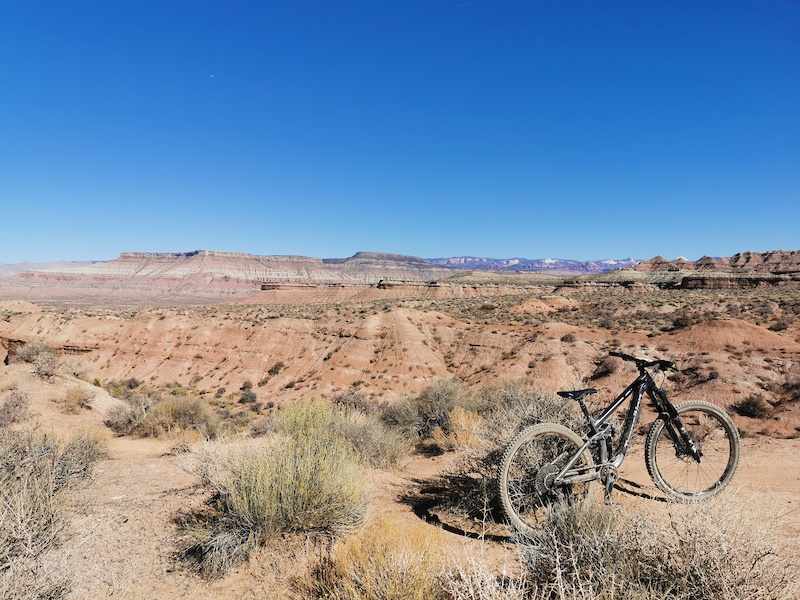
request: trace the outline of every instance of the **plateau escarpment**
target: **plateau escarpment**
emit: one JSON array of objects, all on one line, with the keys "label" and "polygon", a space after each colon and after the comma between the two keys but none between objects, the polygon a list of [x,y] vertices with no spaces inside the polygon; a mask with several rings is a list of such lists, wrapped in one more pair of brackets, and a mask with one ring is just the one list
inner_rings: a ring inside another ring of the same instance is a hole
[{"label": "plateau escarpment", "polygon": [[20,273],[0,282],[0,297],[46,301],[126,303],[134,304],[143,301],[169,303],[199,303],[241,300],[259,291],[263,282],[299,282],[324,285],[333,284],[373,285],[384,279],[408,281],[424,281],[449,277],[454,271],[426,263],[415,257],[375,253],[359,253],[346,259],[324,259],[296,256],[266,256],[202,250],[182,253],[158,253],[132,252],[122,253],[118,259],[72,268],[52,268]]}]

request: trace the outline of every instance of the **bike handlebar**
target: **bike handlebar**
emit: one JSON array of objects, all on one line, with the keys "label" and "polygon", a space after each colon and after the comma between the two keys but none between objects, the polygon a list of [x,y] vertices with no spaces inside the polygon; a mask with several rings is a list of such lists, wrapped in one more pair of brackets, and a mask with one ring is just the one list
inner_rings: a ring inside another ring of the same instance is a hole
[{"label": "bike handlebar", "polygon": [[634,357],[623,353],[613,351],[608,354],[630,362],[634,362],[639,370],[642,371],[647,368],[657,367],[663,370],[678,370],[674,362],[665,360],[657,359],[651,361]]}]

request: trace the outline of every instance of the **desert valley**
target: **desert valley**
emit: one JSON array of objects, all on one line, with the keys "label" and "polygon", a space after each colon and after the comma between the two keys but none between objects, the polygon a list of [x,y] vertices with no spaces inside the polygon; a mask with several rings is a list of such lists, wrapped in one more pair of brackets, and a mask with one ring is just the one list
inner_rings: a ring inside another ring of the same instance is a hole
[{"label": "desert valley", "polygon": [[[359,554],[347,541],[361,534],[349,525],[322,542],[309,531],[286,530],[222,567],[197,560],[189,519],[208,524],[224,489],[215,486],[211,455],[220,445],[281,438],[286,417],[304,410],[355,412],[388,428],[383,436],[406,434],[406,449],[362,465],[368,485],[363,514],[357,520],[429,539],[411,563],[424,563],[432,546],[446,554],[436,588],[443,598],[519,598],[533,575],[492,504],[490,454],[506,443],[519,424],[499,409],[512,395],[534,403],[565,389],[597,388],[593,409],[602,408],[635,377],[635,368],[608,356],[611,351],[674,361],[681,370],[658,379],[674,401],[706,400],[730,413],[742,438],[742,462],[731,487],[718,500],[772,529],[769,554],[781,558],[766,566],[776,599],[795,594],[800,526],[800,251],[748,252],[721,259],[632,261],[606,267],[506,261],[493,267],[478,259],[426,261],[413,257],[361,252],[347,259],[258,256],[207,251],[174,254],[126,253],[109,262],[49,265],[19,273],[7,268],[0,290],[0,405],[22,407],[5,427],[59,436],[92,434],[101,446],[92,475],[69,492],[69,518],[44,552],[31,552],[2,580],[8,597],[36,588],[30,597],[119,598],[349,597],[333,581],[343,551],[355,565]],[[646,410],[614,496],[626,510],[679,522],[682,508],[666,503],[649,478],[641,458],[645,432],[656,415]],[[431,397],[442,403],[435,416],[420,409]],[[474,495],[473,501],[453,500],[459,494]],[[471,584],[486,595],[468,595]]]}]

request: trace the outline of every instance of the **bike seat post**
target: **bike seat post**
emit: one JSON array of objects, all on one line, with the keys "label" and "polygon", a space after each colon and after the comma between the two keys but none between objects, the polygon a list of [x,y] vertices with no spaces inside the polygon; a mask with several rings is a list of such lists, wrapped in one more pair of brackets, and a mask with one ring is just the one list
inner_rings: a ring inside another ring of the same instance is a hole
[{"label": "bike seat post", "polygon": [[583,413],[586,419],[588,424],[594,429],[594,423],[582,395],[581,397],[576,398]]}]

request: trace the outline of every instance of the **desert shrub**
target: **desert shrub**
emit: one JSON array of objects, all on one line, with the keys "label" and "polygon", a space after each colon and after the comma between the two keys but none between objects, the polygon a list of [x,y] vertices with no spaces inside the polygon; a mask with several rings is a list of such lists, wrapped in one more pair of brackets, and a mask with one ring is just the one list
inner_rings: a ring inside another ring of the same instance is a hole
[{"label": "desert shrub", "polygon": [[739,415],[752,418],[763,419],[769,418],[772,413],[772,406],[765,400],[761,394],[752,394],[739,402],[732,405],[732,407]]},{"label": "desert shrub", "polygon": [[154,437],[164,433],[170,433],[178,431],[195,430],[201,433],[204,437],[211,438],[215,437],[217,432],[217,424],[211,415],[203,401],[197,398],[188,396],[182,397],[171,397],[155,404],[147,413],[142,423],[142,432],[151,430]]},{"label": "desert shrub", "polygon": [[55,352],[52,348],[43,342],[32,342],[24,345],[15,355],[15,360],[21,362],[29,363],[33,365],[34,373],[43,378],[51,378],[56,374],[60,365],[60,361]]},{"label": "desert shrub", "polygon": [[22,432],[0,430],[0,598],[61,598],[68,592],[68,583],[63,576],[49,572],[46,562],[47,556],[57,546],[68,523],[65,495],[70,488],[89,477],[96,462],[105,455],[102,442],[96,437],[86,434],[61,442],[32,428]]},{"label": "desert shrub", "polygon": [[437,431],[439,437],[448,435],[450,427],[450,417],[453,410],[458,407],[465,410],[471,410],[471,399],[466,393],[461,383],[456,379],[447,379],[438,381],[432,385],[423,389],[417,397],[409,396],[394,404],[384,407],[381,418],[386,424],[406,431],[423,439],[430,438],[433,432]]},{"label": "desert shrub", "polygon": [[21,422],[25,420],[29,417],[29,408],[30,402],[27,394],[19,390],[12,390],[9,396],[0,406],[0,429],[5,428],[13,424]]},{"label": "desert shrub", "polygon": [[117,435],[128,435],[132,434],[140,417],[130,406],[124,405],[118,405],[113,407],[109,410],[103,423]]},{"label": "desert shrub", "polygon": [[525,380],[505,381],[502,385],[487,385],[478,390],[474,402],[476,412],[486,420],[485,436],[491,444],[505,446],[514,434],[527,426],[544,422],[554,422],[562,424],[579,433],[585,429],[585,421],[576,402],[551,394],[545,393]]},{"label": "desert shrub", "polygon": [[560,338],[560,341],[566,343],[572,343],[576,341],[577,339],[574,333],[568,333],[566,334]]},{"label": "desert shrub", "polygon": [[401,526],[386,517],[369,525],[354,535],[343,540],[331,555],[319,563],[301,589],[304,597],[349,600],[407,599],[412,600],[445,600],[447,596],[442,584],[445,571],[445,558],[436,536],[437,530],[425,525]]},{"label": "desert shrub", "polygon": [[675,600],[707,600],[749,598],[774,599],[793,598],[798,589],[792,578],[796,565],[780,557],[763,524],[748,522],[736,508],[720,501],[713,503],[704,503],[670,506],[665,516],[628,509],[609,510],[605,505],[591,504],[553,507],[544,526],[534,537],[522,539],[521,547],[529,580],[535,582],[534,599],[576,597],[589,599],[612,598],[626,599],[667,598]]},{"label": "desert shrub", "polygon": [[15,362],[33,363],[40,354],[54,354],[53,349],[44,342],[38,341],[27,343],[18,350],[14,356]]},{"label": "desert shrub", "polygon": [[398,401],[384,406],[380,412],[380,418],[382,422],[392,429],[400,430],[407,433],[409,436],[418,437],[419,415],[414,400],[413,396],[406,396]]},{"label": "desert shrub", "polygon": [[205,438],[215,438],[220,427],[201,399],[191,396],[169,396],[165,398],[159,395],[135,394],[125,397],[126,405],[112,408],[103,423],[118,435],[132,435],[142,437],[158,437],[165,434],[174,435],[182,431],[193,430],[197,431]]},{"label": "desert shrub", "polygon": [[778,332],[786,330],[789,326],[788,322],[784,320],[779,320],[768,328],[772,331]]},{"label": "desert shrub", "polygon": [[353,409],[365,413],[374,412],[376,409],[375,404],[370,402],[369,397],[363,392],[352,387],[344,391],[334,394],[331,398],[331,402],[336,405]]},{"label": "desert shrub", "polygon": [[69,388],[63,398],[60,402],[62,411],[68,414],[74,414],[86,409],[91,409],[91,401],[93,397],[92,393],[78,386],[74,386]]},{"label": "desert shrub", "polygon": [[308,399],[294,403],[282,410],[271,413],[263,420],[254,425],[254,433],[258,432],[262,434],[271,433],[298,438],[306,437],[337,438],[350,448],[359,461],[368,466],[382,468],[392,467],[410,453],[410,444],[406,436],[399,431],[386,427],[377,416],[344,406],[335,406],[320,399]]},{"label": "desert shrub", "polygon": [[468,411],[460,407],[455,407],[449,412],[446,430],[439,426],[432,430],[430,436],[433,442],[441,449],[445,451],[480,449],[486,445],[485,428],[486,430],[485,420],[475,412]]},{"label": "desert shrub", "polygon": [[56,375],[60,365],[60,361],[54,352],[44,352],[37,355],[33,362],[34,372],[37,376],[48,379]]},{"label": "desert shrub", "polygon": [[243,390],[240,395],[239,403],[246,404],[252,403],[256,402],[257,398],[257,394],[248,388]]},{"label": "desert shrub", "polygon": [[437,496],[434,501],[440,508],[464,514],[476,522],[483,523],[494,520],[502,520],[496,486],[496,477],[504,448],[518,432],[527,426],[542,422],[558,422],[580,433],[586,427],[576,403],[550,394],[544,394],[524,380],[505,382],[502,386],[486,385],[478,391],[472,401],[477,419],[471,420],[475,426],[480,425],[473,430],[470,443],[459,446],[462,451],[451,468],[444,473],[436,483]]},{"label": "desert shrub", "polygon": [[421,436],[427,437],[435,427],[446,429],[449,423],[450,412],[457,407],[463,407],[466,394],[462,384],[456,379],[441,380],[430,386],[423,389],[415,400],[418,416],[418,429]]},{"label": "desert shrub", "polygon": [[609,356],[606,356],[595,363],[595,370],[589,379],[594,380],[609,376],[617,371],[618,365],[618,361]]},{"label": "desert shrub", "polygon": [[336,535],[349,530],[362,521],[366,508],[366,486],[363,474],[346,444],[339,438],[302,437],[285,439],[271,445],[236,444],[208,448],[201,456],[194,471],[213,493],[214,514],[188,521],[185,526],[191,540],[186,553],[197,558],[200,570],[211,576],[220,575],[245,558],[257,547],[284,534],[298,533]]},{"label": "desert shrub", "polygon": [[466,564],[460,562],[454,565],[442,578],[442,584],[448,600],[527,600],[530,596],[531,587],[524,572],[514,577],[505,576],[506,569],[504,567],[502,576],[496,575],[496,570],[489,562],[485,556],[481,555],[477,558],[469,556]]},{"label": "desert shrub", "polygon": [[269,376],[274,376],[278,374],[285,368],[285,364],[281,361],[277,361],[276,363],[272,365],[268,371]]}]

